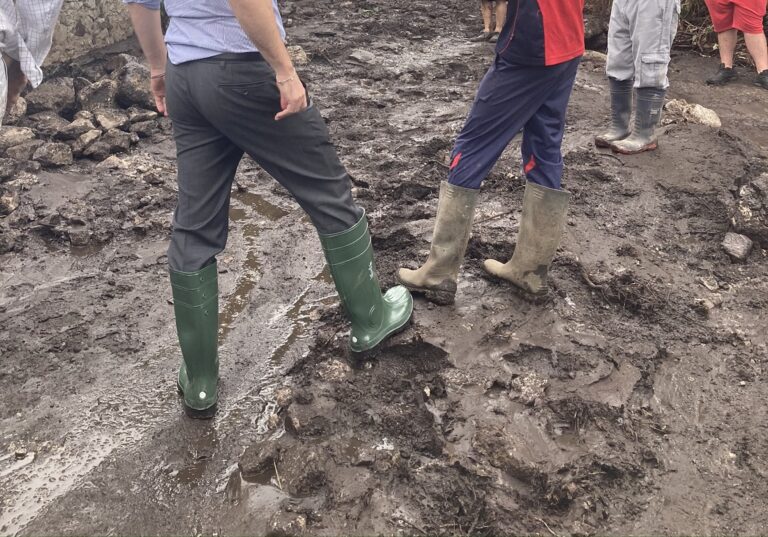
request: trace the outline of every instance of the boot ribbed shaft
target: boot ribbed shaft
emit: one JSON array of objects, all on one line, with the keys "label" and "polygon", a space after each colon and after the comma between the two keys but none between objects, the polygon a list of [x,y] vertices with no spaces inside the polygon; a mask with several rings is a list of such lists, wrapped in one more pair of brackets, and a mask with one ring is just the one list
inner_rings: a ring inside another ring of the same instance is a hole
[{"label": "boot ribbed shaft", "polygon": [[217,351],[218,343],[218,298],[217,265],[215,262],[196,272],[186,272],[170,271],[178,338],[184,361],[179,377],[179,388],[183,393],[185,405],[190,409],[197,411],[207,410],[215,406],[217,401],[217,388],[219,364]]},{"label": "boot ribbed shaft", "polygon": [[666,90],[658,88],[637,88],[636,93],[636,106],[634,127],[631,136],[611,144],[612,149],[618,153],[633,154],[656,149],[657,141],[655,130],[660,121]]},{"label": "boot ribbed shaft", "polygon": [[484,265],[486,270],[497,277],[504,278],[523,290],[536,295],[546,294],[548,271],[560,242],[565,224],[570,195],[567,191],[550,189],[528,181],[525,192],[519,232],[516,246],[511,260],[505,264],[492,260],[487,260]]},{"label": "boot ribbed shaft", "polygon": [[456,290],[456,285],[459,269],[463,261],[471,230],[479,190],[465,188],[441,182],[437,213],[429,257],[423,266],[416,270],[402,269],[398,270],[398,280],[412,290],[425,293],[428,299],[441,304],[448,304],[454,301]]},{"label": "boot ribbed shaft", "polygon": [[632,108],[633,79],[621,81],[609,76],[609,81],[611,97],[611,126],[609,130],[599,135],[595,138],[595,142],[598,147],[609,147],[611,143],[626,138],[630,133],[630,123]]},{"label": "boot ribbed shaft", "polygon": [[410,319],[413,305],[410,293],[402,286],[394,287],[382,295],[375,269],[372,246],[366,217],[364,215],[358,223],[347,231],[330,235],[320,235],[320,240],[343,306],[352,326],[350,340],[350,347],[353,352],[361,352],[373,349],[385,339],[405,326]]}]

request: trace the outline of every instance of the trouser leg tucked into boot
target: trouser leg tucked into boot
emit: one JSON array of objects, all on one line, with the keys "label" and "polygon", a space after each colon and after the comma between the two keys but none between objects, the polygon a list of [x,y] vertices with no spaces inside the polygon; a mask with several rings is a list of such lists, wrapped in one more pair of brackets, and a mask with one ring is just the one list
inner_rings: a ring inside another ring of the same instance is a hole
[{"label": "trouser leg tucked into boot", "polygon": [[470,234],[478,194],[478,190],[460,187],[444,182],[441,185],[436,219],[429,257],[423,266],[416,270],[401,268],[398,272],[398,281],[413,291],[424,293],[429,300],[439,304],[449,304],[454,302],[457,285],[458,272],[464,257]]},{"label": "trouser leg tucked into boot", "polygon": [[610,147],[611,143],[627,138],[631,134],[630,125],[632,106],[633,80],[618,80],[609,76],[610,91],[611,95],[611,109],[612,119],[610,129],[602,133],[595,137],[595,146],[605,148]]},{"label": "trouser leg tucked into boot", "polygon": [[188,415],[195,418],[210,418],[215,414],[217,401],[217,389],[219,365],[217,352],[218,342],[218,299],[217,266],[215,262],[196,272],[184,272],[170,271],[178,338],[182,352],[183,360],[178,379],[178,388],[183,397],[183,405]]},{"label": "trouser leg tucked into boot", "polygon": [[660,120],[666,90],[658,88],[637,88],[636,93],[636,102],[635,119],[633,131],[629,137],[611,144],[611,149],[615,152],[622,154],[635,154],[655,150],[657,146],[656,128]]},{"label": "trouser leg tucked into boot", "polygon": [[350,348],[354,353],[372,350],[383,341],[403,328],[410,320],[413,307],[413,300],[407,289],[401,286],[392,287],[382,296],[375,269],[372,246],[366,218],[364,214],[359,222],[350,229],[340,233],[325,235],[320,234],[320,240],[343,306],[351,323]]},{"label": "trouser leg tucked into boot", "polygon": [[504,264],[494,260],[485,260],[484,267],[489,273],[509,281],[519,288],[534,295],[543,295],[547,293],[547,281],[548,271],[561,239],[565,223],[570,194],[566,191],[550,189],[528,181],[524,195],[522,214],[517,242],[511,261]]}]

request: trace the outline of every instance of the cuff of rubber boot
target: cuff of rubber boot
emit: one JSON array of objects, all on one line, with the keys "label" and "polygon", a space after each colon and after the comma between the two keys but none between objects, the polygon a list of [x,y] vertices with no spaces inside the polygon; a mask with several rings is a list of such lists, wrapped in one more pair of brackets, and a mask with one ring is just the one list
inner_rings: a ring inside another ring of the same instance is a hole
[{"label": "cuff of rubber boot", "polygon": [[347,230],[339,233],[325,235],[319,234],[320,239],[325,255],[330,265],[337,265],[357,257],[364,253],[370,246],[371,242],[370,235],[368,231],[368,223],[364,212],[362,216],[354,226]]},{"label": "cuff of rubber boot", "polygon": [[176,305],[191,307],[200,307],[218,297],[217,262],[212,263],[199,271],[193,272],[182,272],[170,270],[170,276],[174,301]]}]

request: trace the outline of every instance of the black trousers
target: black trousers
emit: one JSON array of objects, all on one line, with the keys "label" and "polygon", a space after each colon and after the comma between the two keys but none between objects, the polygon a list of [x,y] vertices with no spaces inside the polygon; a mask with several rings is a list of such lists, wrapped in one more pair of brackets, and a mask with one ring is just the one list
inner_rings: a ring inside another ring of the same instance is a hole
[{"label": "black trousers", "polygon": [[231,185],[242,156],[247,153],[267,172],[287,189],[306,212],[319,232],[325,234],[347,230],[359,221],[364,211],[352,200],[350,178],[340,162],[322,117],[314,106],[280,121],[273,119],[280,110],[280,98],[274,72],[267,63],[254,54],[228,54],[176,65],[168,64],[166,75],[167,108],[172,121],[178,161],[178,204],[174,215],[172,236],[168,254],[170,268],[175,271],[194,272],[209,264],[226,246]]}]

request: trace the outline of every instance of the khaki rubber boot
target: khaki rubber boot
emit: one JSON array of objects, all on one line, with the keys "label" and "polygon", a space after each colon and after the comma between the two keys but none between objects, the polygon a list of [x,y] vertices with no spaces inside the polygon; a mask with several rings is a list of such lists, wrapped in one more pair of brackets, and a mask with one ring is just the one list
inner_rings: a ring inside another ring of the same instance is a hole
[{"label": "khaki rubber boot", "polygon": [[606,148],[610,147],[612,143],[626,138],[631,134],[630,123],[632,108],[633,79],[622,81],[611,77],[609,79],[611,99],[611,127],[606,131],[600,134],[595,137],[595,145],[600,148]]},{"label": "khaki rubber boot", "polygon": [[528,182],[525,190],[521,220],[517,243],[511,260],[504,264],[495,260],[485,260],[484,267],[490,274],[509,281],[519,288],[535,296],[547,295],[547,281],[548,271],[560,242],[565,224],[570,195],[567,191],[547,188],[534,183]]},{"label": "khaki rubber boot", "polygon": [[435,225],[429,257],[423,266],[416,270],[400,268],[397,275],[398,281],[412,291],[423,293],[428,300],[442,305],[454,303],[457,286],[456,283],[459,269],[464,257],[470,234],[478,194],[478,190],[465,188],[452,185],[443,181],[441,185]]}]

